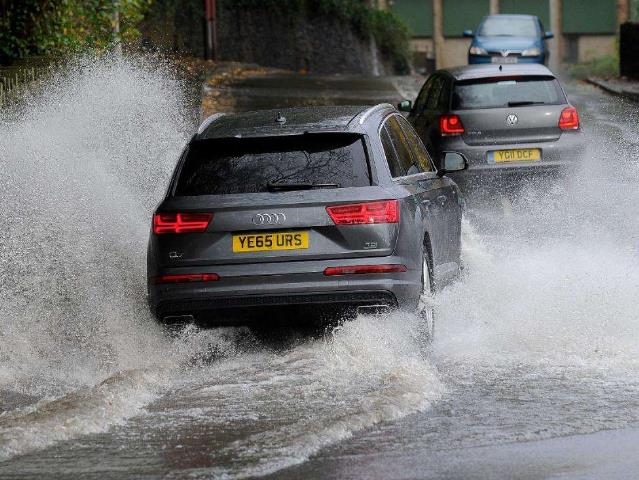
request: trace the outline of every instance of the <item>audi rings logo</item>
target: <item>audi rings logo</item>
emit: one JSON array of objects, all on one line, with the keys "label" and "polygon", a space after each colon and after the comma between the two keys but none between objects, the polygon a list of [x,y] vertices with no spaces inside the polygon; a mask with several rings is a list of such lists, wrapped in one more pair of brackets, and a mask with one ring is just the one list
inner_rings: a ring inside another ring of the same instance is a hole
[{"label": "audi rings logo", "polygon": [[251,220],[253,224],[258,226],[265,225],[277,225],[282,224],[286,221],[286,217],[284,213],[260,213],[253,216]]}]

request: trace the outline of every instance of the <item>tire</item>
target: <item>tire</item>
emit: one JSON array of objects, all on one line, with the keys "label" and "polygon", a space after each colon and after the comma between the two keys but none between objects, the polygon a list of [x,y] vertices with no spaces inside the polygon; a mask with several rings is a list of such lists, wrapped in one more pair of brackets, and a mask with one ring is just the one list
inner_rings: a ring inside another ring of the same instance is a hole
[{"label": "tire", "polygon": [[428,250],[425,245],[422,264],[422,291],[418,300],[417,313],[420,324],[419,326],[420,336],[426,344],[430,344],[434,341],[435,327],[435,315],[433,297],[434,288],[432,276],[432,271],[430,258]]}]

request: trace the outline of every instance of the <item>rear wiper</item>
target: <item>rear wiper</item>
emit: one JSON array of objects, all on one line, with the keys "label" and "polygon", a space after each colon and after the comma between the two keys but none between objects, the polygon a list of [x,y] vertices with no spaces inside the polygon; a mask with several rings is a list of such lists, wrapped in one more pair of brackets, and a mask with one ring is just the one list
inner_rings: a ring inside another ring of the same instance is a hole
[{"label": "rear wiper", "polygon": [[546,103],[542,101],[517,101],[515,102],[508,102],[508,106],[511,107],[519,106],[534,105],[542,105]]},{"label": "rear wiper", "polygon": [[316,183],[318,184],[310,183],[274,183],[270,182],[266,184],[268,191],[295,190],[309,190],[313,189],[334,188],[339,188],[339,184],[333,183]]}]

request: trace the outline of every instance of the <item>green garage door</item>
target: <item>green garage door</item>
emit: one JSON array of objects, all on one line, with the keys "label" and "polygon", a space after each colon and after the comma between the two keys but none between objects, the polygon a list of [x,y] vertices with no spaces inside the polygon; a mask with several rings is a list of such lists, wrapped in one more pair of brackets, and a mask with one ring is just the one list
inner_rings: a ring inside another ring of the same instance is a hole
[{"label": "green garage door", "polygon": [[563,0],[562,14],[563,32],[567,34],[610,34],[615,32],[617,27],[616,10],[616,0]]},{"label": "green garage door", "polygon": [[470,29],[475,30],[483,17],[489,13],[489,0],[443,0],[443,11],[444,35],[450,37],[461,37],[464,30]]},{"label": "green garage door", "polygon": [[432,0],[394,0],[392,3],[392,11],[396,13],[409,27],[413,36],[433,36]]},{"label": "green garage door", "polygon": [[500,13],[528,14],[538,16],[542,22],[545,30],[550,30],[549,0],[500,0]]}]

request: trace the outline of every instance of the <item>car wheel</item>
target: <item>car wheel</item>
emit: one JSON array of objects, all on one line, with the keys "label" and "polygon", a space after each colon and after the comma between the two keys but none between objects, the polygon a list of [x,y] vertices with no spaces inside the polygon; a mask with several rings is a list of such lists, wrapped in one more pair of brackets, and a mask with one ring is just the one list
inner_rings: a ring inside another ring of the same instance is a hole
[{"label": "car wheel", "polygon": [[419,298],[417,312],[420,322],[419,329],[424,341],[429,344],[433,341],[434,337],[435,323],[435,317],[433,295],[432,271],[429,256],[426,250],[423,255],[422,270],[422,290]]}]

